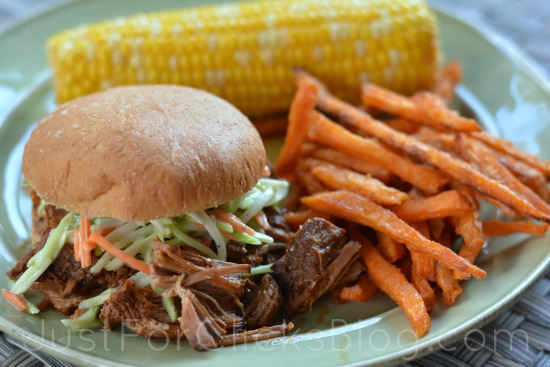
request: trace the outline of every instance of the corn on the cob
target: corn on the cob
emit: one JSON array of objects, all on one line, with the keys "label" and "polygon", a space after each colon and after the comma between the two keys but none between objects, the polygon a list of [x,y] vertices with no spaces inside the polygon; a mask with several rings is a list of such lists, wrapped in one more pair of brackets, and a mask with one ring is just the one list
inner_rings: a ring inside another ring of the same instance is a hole
[{"label": "corn on the cob", "polygon": [[406,94],[431,85],[437,65],[438,52],[435,21],[424,0],[269,0],[258,2],[236,3],[138,15],[84,26],[58,34],[50,39],[48,45],[50,62],[53,67],[55,87],[58,102],[64,102],[79,96],[118,85],[154,83],[182,84],[208,90],[228,100],[250,116],[263,116],[287,110],[294,92],[293,66],[305,67],[324,81],[335,94],[349,101],[356,101],[360,83],[368,80]]}]

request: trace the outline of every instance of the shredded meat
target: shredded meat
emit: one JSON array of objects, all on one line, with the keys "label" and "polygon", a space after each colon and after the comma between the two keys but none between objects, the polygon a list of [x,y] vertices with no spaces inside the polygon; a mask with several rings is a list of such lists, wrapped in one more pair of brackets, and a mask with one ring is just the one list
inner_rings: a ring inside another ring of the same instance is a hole
[{"label": "shredded meat", "polygon": [[308,220],[293,237],[289,243],[285,255],[272,265],[273,275],[282,289],[285,297],[285,313],[289,316],[297,312],[308,310],[316,300],[329,291],[340,281],[347,272],[349,266],[357,260],[360,245],[355,242],[346,242],[345,231],[322,218],[314,218]]},{"label": "shredded meat", "polygon": [[46,205],[44,209],[44,215],[40,216],[38,215],[37,211],[40,204],[40,199],[36,194],[34,190],[30,192],[33,205],[32,215],[33,219],[33,246],[31,250],[25,254],[7,274],[10,279],[16,279],[27,270],[27,263],[36,253],[42,249],[46,242],[49,234],[52,229],[56,228],[59,223],[68,212],[50,205]]},{"label": "shredded meat", "polygon": [[170,318],[162,302],[162,298],[149,288],[137,288],[132,280],[126,280],[123,284],[110,294],[109,298],[103,305],[99,317],[104,322],[104,328],[109,330],[121,324],[123,324],[137,334],[151,338],[162,338],[177,339],[182,337],[182,333],[178,333],[178,325],[171,322]]},{"label": "shredded meat", "polygon": [[270,228],[266,229],[266,233],[270,236],[277,242],[288,243],[294,234],[283,216],[278,209],[272,207],[268,207],[264,209]]},{"label": "shredded meat", "polygon": [[[74,258],[73,246],[69,244],[63,247],[56,259],[48,268],[46,272],[31,286],[31,289],[43,291],[46,295],[54,308],[65,314],[71,314],[78,306],[81,301],[96,295],[108,288],[112,288],[116,287],[123,282],[136,271],[126,266],[121,267],[115,271],[109,271],[103,270],[98,273],[91,273],[88,268],[82,268],[80,264]],[[93,263],[97,262],[97,257],[92,254]]]},{"label": "shredded meat", "polygon": [[[204,350],[230,344],[264,339],[281,335],[292,328],[292,324],[270,328],[248,331],[243,331],[244,325],[243,317],[246,313],[240,299],[246,291],[246,287],[249,283],[242,275],[250,272],[251,267],[247,264],[236,264],[207,258],[190,249],[179,248],[159,241],[154,241],[155,258],[151,261],[151,282],[153,286],[164,288],[166,297],[178,297],[181,305],[180,330],[193,348],[197,350]],[[273,291],[273,286],[269,284],[269,291]],[[247,296],[252,296],[253,292]],[[276,315],[277,311],[272,311]]]},{"label": "shredded meat", "polygon": [[292,238],[293,233],[282,214],[276,208],[268,207],[264,209],[269,226],[265,231],[267,235],[271,236],[275,242],[270,244],[264,244],[259,246],[255,245],[249,245],[239,242],[231,241],[227,243],[228,257],[228,261],[239,263],[244,263],[249,264],[254,267],[263,264],[270,264],[278,260],[284,255],[288,241]]},{"label": "shredded meat", "polygon": [[244,299],[245,323],[246,328],[251,329],[262,327],[273,323],[282,306],[283,301],[282,292],[274,279],[270,274],[265,274],[261,279],[261,283]]}]

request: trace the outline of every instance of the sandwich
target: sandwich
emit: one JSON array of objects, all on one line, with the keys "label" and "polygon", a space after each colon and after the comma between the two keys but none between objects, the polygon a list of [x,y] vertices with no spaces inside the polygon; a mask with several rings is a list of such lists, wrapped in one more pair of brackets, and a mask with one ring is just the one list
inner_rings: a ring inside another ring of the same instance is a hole
[{"label": "sandwich", "polygon": [[[293,325],[284,323],[272,325],[281,307],[281,290],[270,275],[262,254],[250,248],[269,247],[278,238],[292,235],[290,229],[270,218],[278,215],[278,206],[288,192],[288,182],[269,177],[264,146],[258,133],[247,117],[227,102],[207,92],[180,86],[151,85],[120,87],[79,98],[65,104],[43,119],[32,133],[25,147],[22,170],[33,201],[33,247],[8,274],[14,281],[9,294],[21,310],[34,313],[51,306],[69,317],[62,322],[72,328],[103,327],[109,329],[124,326],[141,335],[153,338],[186,339],[194,349],[205,349],[284,335]],[[257,294],[269,294],[273,301],[258,309]],[[30,300],[31,291],[38,291],[42,298],[37,303]]]}]

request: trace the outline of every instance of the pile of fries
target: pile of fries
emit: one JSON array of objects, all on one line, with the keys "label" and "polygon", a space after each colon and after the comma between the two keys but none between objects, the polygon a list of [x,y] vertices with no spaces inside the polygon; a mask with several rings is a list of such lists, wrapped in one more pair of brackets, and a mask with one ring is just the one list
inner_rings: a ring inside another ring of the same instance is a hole
[{"label": "pile of fries", "polygon": [[[277,176],[289,179],[296,189],[285,218],[296,228],[309,218],[319,216],[330,219],[347,230],[349,237],[362,245],[361,256],[367,271],[358,283],[333,291],[333,298],[340,302],[368,300],[378,289],[386,294],[404,310],[416,334],[421,337],[429,331],[431,323],[428,312],[435,306],[437,292],[441,292],[445,305],[453,305],[462,291],[461,282],[473,276],[479,280],[486,276],[485,271],[473,265],[488,237],[522,233],[541,235],[547,232],[550,212],[547,178],[550,174],[550,164],[516,148],[511,143],[484,133],[475,120],[461,116],[446,106],[453,96],[454,87],[461,79],[460,63],[452,62],[441,70],[435,88],[407,97],[371,84],[362,85],[361,94],[363,106],[357,107],[333,97],[321,82],[302,69],[295,72],[298,89],[291,107],[285,144],[275,170]],[[479,217],[482,200],[495,206],[509,219],[484,221]],[[456,253],[452,248],[460,244]]]}]

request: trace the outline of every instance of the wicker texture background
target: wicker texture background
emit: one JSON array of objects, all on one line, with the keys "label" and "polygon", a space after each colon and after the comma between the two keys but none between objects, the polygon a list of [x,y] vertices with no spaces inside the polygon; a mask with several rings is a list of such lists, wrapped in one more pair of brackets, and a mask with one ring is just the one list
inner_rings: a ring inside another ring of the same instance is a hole
[{"label": "wicker texture background", "polygon": [[[550,366],[550,272],[542,279],[511,308],[481,330],[475,332],[458,342],[430,355],[407,363],[401,366],[441,367],[486,366],[524,366],[537,367]],[[550,1],[544,0],[427,0],[432,4],[451,11],[460,17],[476,22],[486,23],[506,37],[520,45],[528,53],[550,74]],[[68,367],[72,366],[40,351],[35,351],[0,332],[0,367]],[[30,10],[49,5],[49,0],[0,0],[0,26],[21,16]]]}]

